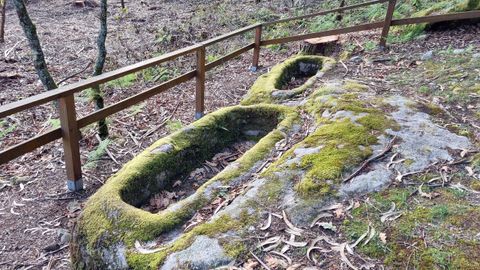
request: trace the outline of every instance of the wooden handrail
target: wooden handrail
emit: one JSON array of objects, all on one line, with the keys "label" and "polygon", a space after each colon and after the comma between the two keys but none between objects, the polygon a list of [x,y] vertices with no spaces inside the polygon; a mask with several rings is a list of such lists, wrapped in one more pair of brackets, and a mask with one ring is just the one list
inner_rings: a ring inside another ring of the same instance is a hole
[{"label": "wooden handrail", "polygon": [[62,133],[60,128],[56,128],[40,135],[34,137],[16,145],[10,147],[0,152],[0,164],[8,163],[7,162],[23,155],[33,150],[56,140],[62,138]]},{"label": "wooden handrail", "polygon": [[209,46],[229,38],[239,35],[256,28],[259,24],[254,24],[223,35],[219,36],[191,46],[184,48],[128,66],[104,73],[101,75],[90,78],[33,96],[14,102],[0,106],[0,118],[37,106],[86,89],[120,78],[129,74],[143,70],[150,67],[155,66],[196,51],[203,46]]},{"label": "wooden handrail", "polygon": [[286,43],[296,41],[327,36],[334,35],[344,34],[348,33],[357,32],[381,28],[385,22],[381,21],[382,22],[377,22],[357,25],[355,26],[347,27],[339,29],[330,30],[314,33],[305,34],[280,38],[265,40],[262,41],[261,44],[263,46]]},{"label": "wooden handrail", "polygon": [[239,56],[244,53],[254,48],[255,47],[255,43],[252,43],[232,52],[219,59],[218,59],[207,64],[206,65],[206,71],[208,71],[218,66],[223,64],[228,61],[234,58]]},{"label": "wooden handrail", "polygon": [[341,12],[368,6],[381,3],[387,2],[390,0],[376,0],[374,1],[366,2],[338,8],[328,10],[310,14],[293,17],[282,19],[277,20],[269,22],[263,23],[264,26],[292,21],[295,20],[300,20],[319,16],[326,15],[333,13]]},{"label": "wooden handrail", "polygon": [[[196,119],[204,114],[205,73],[210,70],[252,49],[254,50],[252,65],[252,70],[257,70],[260,53],[260,47],[274,44],[278,44],[318,37],[364,31],[383,27],[380,45],[384,45],[390,26],[414,24],[480,18],[480,11],[471,11],[440,15],[433,15],[415,18],[392,19],[395,4],[396,0],[376,0],[363,3],[275,21],[247,26],[237,30],[205,41],[200,43],[109,72],[21,100],[0,106],[0,118],[55,100],[59,100],[61,128],[54,129],[18,144],[0,152],[0,165],[9,161],[55,140],[62,138],[64,147],[65,159],[68,181],[68,187],[71,191],[82,189],[79,147],[79,129],[96,122],[122,110],[196,77]],[[78,92],[119,78],[191,53],[196,53],[197,65],[195,70],[191,71],[92,113],[77,120],[73,94]],[[390,2],[385,21],[369,23],[337,29],[266,40],[262,40],[261,36],[263,27],[284,22],[309,18],[386,2]],[[254,42],[236,50],[210,63],[205,63],[205,47],[255,29],[255,37]]]},{"label": "wooden handrail", "polygon": [[416,24],[427,23],[436,23],[441,22],[461,20],[476,19],[480,18],[480,11],[476,10],[474,11],[458,12],[458,13],[438,15],[432,15],[421,17],[417,17],[400,19],[396,19],[392,21],[391,25],[396,26]]},{"label": "wooden handrail", "polygon": [[202,45],[194,45],[150,59],[128,66],[115,70],[68,85],[52,90],[18,101],[7,104],[0,107],[0,119],[14,113],[22,111],[38,105],[40,105],[83,90],[120,78],[124,76],[168,61],[195,51]]},{"label": "wooden handrail", "polygon": [[78,127],[82,128],[88,125],[96,122],[118,112],[128,107],[132,106],[149,98],[153,96],[163,92],[171,88],[189,80],[195,77],[195,71],[191,71],[182,75],[156,86],[137,94],[113,104],[105,107],[90,114],[78,120]]},{"label": "wooden handrail", "polygon": [[246,32],[254,29],[258,26],[262,24],[258,23],[256,24],[250,25],[231,32],[205,41],[201,42],[200,44],[206,47],[224,40],[229,38],[235,36],[242,34]]}]

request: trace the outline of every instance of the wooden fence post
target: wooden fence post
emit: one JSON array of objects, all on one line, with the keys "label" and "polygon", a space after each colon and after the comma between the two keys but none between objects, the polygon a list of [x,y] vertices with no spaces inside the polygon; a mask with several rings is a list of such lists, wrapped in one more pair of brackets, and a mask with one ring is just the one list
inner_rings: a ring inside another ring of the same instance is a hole
[{"label": "wooden fence post", "polygon": [[384,26],[382,32],[380,41],[379,46],[382,50],[386,48],[386,44],[388,35],[393,17],[393,12],[394,14],[396,4],[396,0],[389,0],[389,2],[386,15]]},{"label": "wooden fence post", "polygon": [[79,147],[79,132],[77,124],[75,106],[73,93],[59,99],[59,108],[64,152],[64,156],[67,175],[67,186],[70,191],[78,191],[83,189],[80,154]]},{"label": "wooden fence post", "polygon": [[201,46],[201,47],[197,49],[196,54],[197,61],[196,72],[196,104],[195,119],[198,119],[204,116],[204,109],[205,87],[205,76],[206,70],[205,65],[206,61],[205,58],[205,46]]},{"label": "wooden fence post", "polygon": [[253,52],[253,59],[252,64],[251,71],[258,71],[260,53],[260,49],[262,30],[262,26],[260,23],[255,29],[255,46]]}]

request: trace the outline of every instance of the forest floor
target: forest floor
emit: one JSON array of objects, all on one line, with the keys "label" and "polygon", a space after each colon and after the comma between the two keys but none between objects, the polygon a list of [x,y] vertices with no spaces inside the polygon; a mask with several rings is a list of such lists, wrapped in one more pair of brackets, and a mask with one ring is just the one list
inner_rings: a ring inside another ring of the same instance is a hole
[{"label": "forest floor", "polygon": [[[93,126],[83,129],[81,144],[85,191],[78,193],[66,192],[61,142],[51,143],[0,167],[0,269],[69,269],[68,235],[87,198],[124,164],[156,140],[192,121],[194,112],[194,82],[191,81],[109,118],[110,140],[100,148]],[[366,83],[379,93],[392,92],[437,104],[445,108],[450,114],[446,124],[469,136],[476,144],[480,143],[480,133],[478,109],[480,93],[460,93],[448,84],[453,80],[479,85],[479,66],[466,66],[460,61],[480,52],[480,26],[476,24],[431,32],[412,42],[401,44],[392,44],[387,52],[376,51],[373,45],[378,40],[378,32],[374,31],[341,37],[343,51],[350,55],[337,64],[336,72],[326,75],[332,77],[346,77]],[[208,10],[215,4],[210,1],[185,1],[165,2],[161,6],[155,1],[143,1],[138,5],[132,5],[126,13],[117,6],[112,9],[108,45],[109,56],[107,70],[134,63],[160,53],[180,48],[238,27],[226,21],[214,32],[197,26],[209,19]],[[76,8],[61,0],[34,1],[29,5],[31,16],[36,22],[50,68],[57,81],[78,73],[62,83],[70,83],[89,76],[91,64],[95,58],[96,8]],[[252,55],[246,54],[207,74],[206,112],[222,107],[237,104],[258,76],[268,71],[270,67],[298,51],[298,43],[287,47],[263,50],[261,56],[261,70],[255,73],[248,71]],[[13,10],[9,9],[7,13],[6,43],[0,45],[0,105],[40,93],[42,89],[31,64],[28,47]],[[58,125],[57,117],[52,105],[46,104],[35,109],[0,120],[0,150],[8,147]],[[154,84],[158,80],[146,80],[147,75],[143,74],[104,87],[107,105],[121,100]],[[170,77],[192,68],[193,59],[187,57],[154,72],[153,77]],[[85,92],[76,95],[78,115],[85,115],[94,109]],[[233,14],[247,14],[257,8],[251,3],[245,3],[216,16],[226,16]],[[421,57],[431,50],[441,65],[438,69],[424,64]],[[226,48],[216,48],[210,55],[230,50],[246,40],[240,39]],[[221,18],[209,18],[218,23]]]}]

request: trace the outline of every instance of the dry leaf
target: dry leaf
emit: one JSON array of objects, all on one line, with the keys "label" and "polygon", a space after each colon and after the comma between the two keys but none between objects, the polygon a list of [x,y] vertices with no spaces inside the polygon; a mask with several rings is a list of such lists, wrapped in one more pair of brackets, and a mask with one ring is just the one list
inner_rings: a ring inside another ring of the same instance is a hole
[{"label": "dry leaf", "polygon": [[311,228],[315,226],[317,222],[318,221],[323,218],[326,218],[333,217],[333,215],[329,213],[320,213],[312,222],[310,226]]},{"label": "dry leaf", "polygon": [[353,209],[356,209],[361,206],[360,202],[358,201],[357,200],[354,204]]},{"label": "dry leaf", "polygon": [[248,261],[244,263],[242,267],[246,270],[253,270],[260,264],[256,261],[251,259],[248,259]]},{"label": "dry leaf", "polygon": [[424,198],[432,199],[439,196],[440,194],[438,193],[434,193],[436,192],[429,193],[423,192],[422,188],[423,184],[423,183],[418,187],[418,191],[421,197],[426,197]]},{"label": "dry leaf", "polygon": [[291,265],[292,263],[292,259],[286,255],[282,253],[274,251],[269,252],[274,255],[278,256],[286,260],[288,265]]},{"label": "dry leaf", "polygon": [[467,170],[468,174],[468,176],[473,176],[474,175],[474,171],[473,171],[472,167],[466,166],[465,169]]},{"label": "dry leaf", "polygon": [[296,263],[298,264],[294,264],[288,267],[286,270],[294,270],[301,269],[299,268],[303,265],[300,263]]},{"label": "dry leaf", "polygon": [[386,241],[387,237],[386,234],[382,232],[383,233],[379,233],[379,237],[382,243],[385,244],[388,242]]},{"label": "dry leaf", "polygon": [[267,255],[264,260],[266,265],[272,268],[273,269],[278,269],[279,267],[284,268],[288,267],[288,264],[284,261],[282,260],[269,255]]},{"label": "dry leaf", "polygon": [[266,230],[270,227],[272,220],[272,214],[270,213],[269,212],[266,224],[259,229],[262,230]]},{"label": "dry leaf", "polygon": [[308,243],[306,242],[296,242],[285,240],[283,240],[284,243],[294,247],[303,247],[307,246]]},{"label": "dry leaf", "polygon": [[342,218],[345,215],[344,210],[343,208],[339,208],[335,210],[334,211],[335,217],[338,219]]},{"label": "dry leaf", "polygon": [[332,250],[335,250],[340,252],[340,257],[343,262],[347,264],[350,268],[354,270],[358,270],[358,268],[353,265],[348,259],[346,256],[345,251],[345,249],[347,245],[347,243],[343,243],[338,246],[336,246],[332,247]]},{"label": "dry leaf", "polygon": [[367,245],[375,235],[376,233],[376,231],[374,227],[371,227],[370,234],[368,238],[362,245],[363,246]]},{"label": "dry leaf", "polygon": [[334,232],[336,232],[337,229],[336,226],[334,226],[332,222],[319,222],[316,224],[324,229],[329,230],[330,230]]},{"label": "dry leaf", "polygon": [[298,232],[298,233],[302,233],[303,231],[303,229],[298,228],[291,223],[287,217],[286,213],[284,210],[282,211],[283,219],[284,221],[287,226],[291,229]]},{"label": "dry leaf", "polygon": [[386,212],[382,214],[380,219],[382,223],[386,222],[388,220],[392,221],[398,218],[402,215],[402,211],[394,211],[396,207],[395,203],[393,202],[392,201],[392,205],[390,209]]},{"label": "dry leaf", "polygon": [[460,154],[460,155],[463,159],[467,154],[471,152],[470,150],[466,149],[462,149],[461,153]]},{"label": "dry leaf", "polygon": [[363,234],[351,245],[347,245],[347,247],[354,248],[365,238],[369,235],[370,229],[370,225],[367,227],[367,231]]},{"label": "dry leaf", "polygon": [[141,254],[150,254],[155,253],[162,250],[166,249],[165,247],[161,248],[149,249],[147,247],[143,247],[137,239],[135,242],[135,247],[138,253],[139,252]]},{"label": "dry leaf", "polygon": [[279,243],[282,238],[280,237],[282,236],[276,236],[265,240],[265,241],[262,242],[257,245],[257,248],[261,248],[265,246],[274,244]]}]

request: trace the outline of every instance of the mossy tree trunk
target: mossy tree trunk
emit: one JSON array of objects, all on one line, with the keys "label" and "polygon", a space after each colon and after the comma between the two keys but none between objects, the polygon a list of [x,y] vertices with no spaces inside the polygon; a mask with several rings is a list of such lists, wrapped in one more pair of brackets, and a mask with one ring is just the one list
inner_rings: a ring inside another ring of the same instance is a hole
[{"label": "mossy tree trunk", "polygon": [[0,17],[1,15],[0,22],[0,43],[2,43],[5,41],[4,38],[5,23],[6,17],[6,1],[8,0],[0,0]]},{"label": "mossy tree trunk", "polygon": [[[107,53],[105,44],[107,35],[107,0],[101,0],[100,7],[100,29],[97,41],[98,53],[97,59],[95,64],[93,76],[97,76],[102,74],[106,58]],[[94,101],[96,110],[104,108],[104,102],[103,95],[101,91],[99,86],[93,88],[93,93],[92,100]],[[98,122],[98,132],[101,139],[104,139],[108,137],[108,127],[105,119],[103,119]]]},{"label": "mossy tree trunk", "polygon": [[54,80],[48,70],[44,55],[37,33],[36,28],[34,24],[30,18],[24,2],[23,0],[12,0],[15,6],[16,11],[22,28],[27,38],[28,42],[33,54],[34,60],[34,66],[39,77],[42,83],[47,90],[51,90],[58,88]]}]

